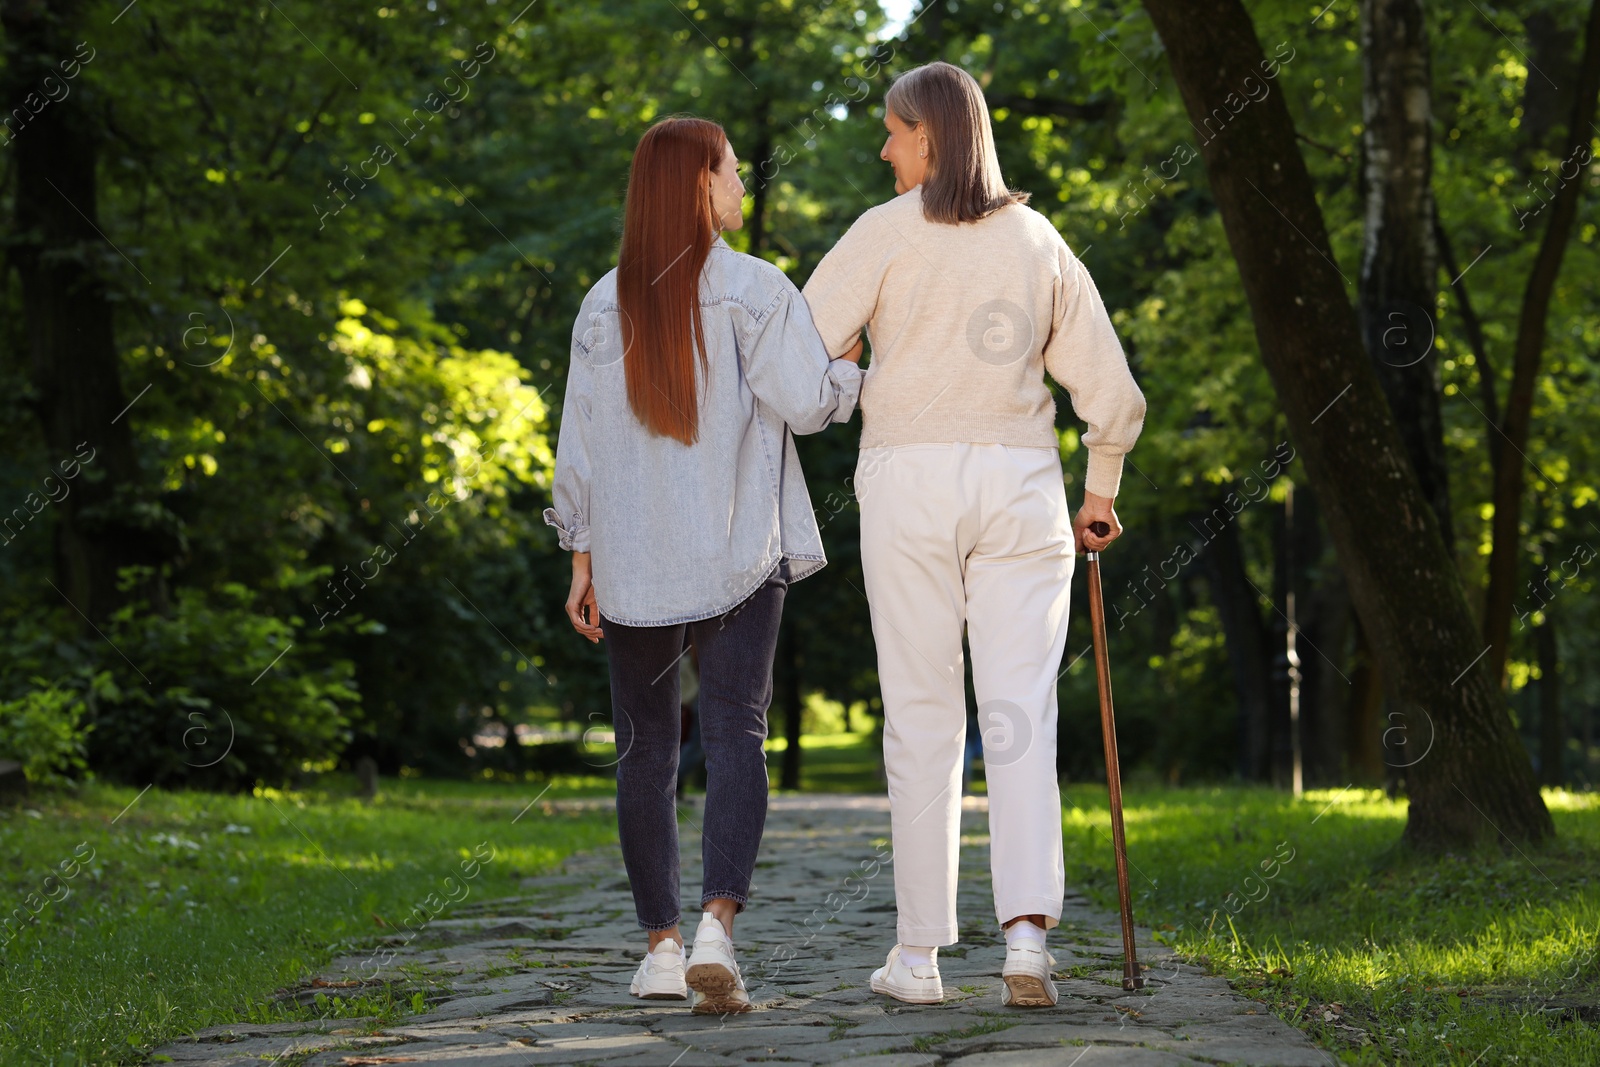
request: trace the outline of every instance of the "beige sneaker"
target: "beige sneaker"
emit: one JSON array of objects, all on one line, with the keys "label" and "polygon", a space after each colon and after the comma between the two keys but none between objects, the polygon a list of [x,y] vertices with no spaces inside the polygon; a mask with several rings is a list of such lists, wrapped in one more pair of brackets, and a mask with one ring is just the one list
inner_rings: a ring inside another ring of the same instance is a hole
[{"label": "beige sneaker", "polygon": [[686,985],[696,993],[691,1011],[700,1014],[723,1014],[749,1012],[752,1006],[733,952],[732,941],[720,921],[709,912],[705,912],[697,930],[686,974]]},{"label": "beige sneaker", "polygon": [[631,995],[644,999],[668,999],[683,1000],[688,998],[688,991],[685,980],[685,968],[682,948],[676,940],[666,939],[658,944],[655,950],[648,952],[638,968],[630,986]]},{"label": "beige sneaker", "polygon": [[1019,938],[1016,944],[1008,946],[1002,976],[1005,985],[1002,994],[1002,1004],[1007,1006],[1030,1007],[1053,1007],[1058,1001],[1058,992],[1049,969],[1056,961],[1043,947],[1029,940]]},{"label": "beige sneaker", "polygon": [[910,1003],[926,1004],[943,1002],[942,983],[937,964],[936,950],[931,965],[911,967],[900,959],[901,946],[897,944],[888,954],[885,965],[873,972],[869,983],[871,990]]}]

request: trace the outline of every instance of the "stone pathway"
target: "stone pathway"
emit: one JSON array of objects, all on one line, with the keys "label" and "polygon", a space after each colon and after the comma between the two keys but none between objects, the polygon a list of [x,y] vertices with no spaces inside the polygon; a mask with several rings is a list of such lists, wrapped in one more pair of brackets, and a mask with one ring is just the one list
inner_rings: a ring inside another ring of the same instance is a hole
[{"label": "stone pathway", "polygon": [[[637,1067],[700,1067],[758,1061],[821,1065],[863,1058],[868,1067],[982,1067],[1233,1064],[1320,1067],[1335,1060],[1273,1014],[1139,933],[1148,989],[1127,994],[1120,988],[1121,952],[1117,918],[1069,894],[1059,928],[1050,934],[1061,1002],[1050,1009],[1010,1009],[1000,1003],[1003,940],[993,920],[983,800],[967,801],[959,904],[964,942],[939,951],[946,1003],[914,1007],[869,992],[866,981],[894,941],[895,914],[885,798],[811,795],[773,798],[750,908],[738,920],[735,943],[757,1012],[725,1017],[691,1015],[687,1003],[634,1000],[627,989],[643,948],[619,854],[615,847],[570,858],[560,874],[525,881],[525,894],[504,900],[465,903],[428,926],[375,980],[426,992],[423,1010],[388,1028],[352,1019],[212,1028],[156,1053],[184,1065],[311,1067],[414,1063],[474,1067],[604,1064]],[[336,960],[295,996],[371,994],[372,957],[365,953]],[[683,827],[684,901],[698,901],[697,813]]]}]

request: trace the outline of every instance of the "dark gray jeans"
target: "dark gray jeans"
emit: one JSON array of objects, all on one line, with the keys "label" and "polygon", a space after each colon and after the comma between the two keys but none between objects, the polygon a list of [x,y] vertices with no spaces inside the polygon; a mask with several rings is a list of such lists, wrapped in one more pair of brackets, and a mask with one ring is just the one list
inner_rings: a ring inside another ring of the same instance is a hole
[{"label": "dark gray jeans", "polygon": [[617,806],[620,842],[641,928],[666,930],[680,923],[679,875],[680,871],[675,795],[681,724],[677,660],[687,654],[686,635],[698,649],[700,680],[698,711],[706,760],[707,790],[701,835],[703,872],[701,907],[714,898],[732,899],[744,910],[765,821],[769,783],[763,746],[767,733],[766,713],[772,697],[772,667],[789,571],[786,560],[747,600],[723,615],[702,621],[659,627],[632,627],[600,619],[607,649],[617,747]]}]

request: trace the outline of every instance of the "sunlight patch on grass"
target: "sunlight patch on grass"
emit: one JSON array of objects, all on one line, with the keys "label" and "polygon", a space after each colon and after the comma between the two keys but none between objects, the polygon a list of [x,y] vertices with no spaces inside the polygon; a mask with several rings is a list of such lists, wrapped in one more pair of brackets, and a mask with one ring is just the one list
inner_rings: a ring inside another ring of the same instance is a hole
[{"label": "sunlight patch on grass", "polygon": [[270,999],[274,989],[295,984],[339,951],[360,951],[408,920],[430,894],[446,894],[444,878],[460,875],[462,861],[493,853],[465,883],[469,895],[438,915],[448,919],[454,906],[515,893],[522,878],[550,869],[568,854],[615,840],[614,814],[608,809],[567,811],[544,800],[528,809],[542,784],[437,784],[416,780],[388,782],[371,804],[354,799],[337,784],[301,793],[264,789],[254,796],[150,791],[135,801],[138,790],[99,785],[31,798],[26,808],[0,808],[0,853],[20,859],[0,869],[0,915],[22,910],[17,936],[0,950],[0,1062],[135,1062],[143,1049],[201,1027],[244,1019],[270,1021],[319,1017],[317,1012]]},{"label": "sunlight patch on grass", "polygon": [[[1468,1063],[1493,1044],[1497,1062],[1600,1063],[1600,1032],[1594,1024],[1600,981],[1600,797],[1553,790],[1545,794],[1559,830],[1555,842],[1421,858],[1400,847],[1407,805],[1376,790],[1316,790],[1298,800],[1263,787],[1129,790],[1125,802],[1135,916],[1189,957],[1200,959],[1358,1063]],[[1079,785],[1064,791],[1063,825],[1070,883],[1082,884],[1102,906],[1115,906],[1114,870],[1104,787]]]}]

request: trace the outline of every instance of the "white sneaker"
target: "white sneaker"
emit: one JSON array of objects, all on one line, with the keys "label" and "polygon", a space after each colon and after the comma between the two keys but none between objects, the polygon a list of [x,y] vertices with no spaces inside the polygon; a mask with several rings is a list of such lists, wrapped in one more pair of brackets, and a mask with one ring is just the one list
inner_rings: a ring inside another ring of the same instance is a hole
[{"label": "white sneaker", "polygon": [[630,985],[630,995],[644,999],[687,999],[688,992],[685,980],[685,968],[682,948],[678,942],[669,938],[661,941],[653,951],[647,953],[640,965]]},{"label": "white sneaker", "polygon": [[923,1004],[943,1001],[942,984],[936,958],[928,965],[909,966],[899,958],[901,947],[898,943],[888,954],[885,965],[873,972],[869,983],[872,991],[888,995],[905,1002]]},{"label": "white sneaker", "polygon": [[705,912],[695,935],[692,954],[686,973],[686,984],[696,992],[692,1012],[700,1014],[722,1014],[746,1012],[753,1009],[733,952],[732,941],[722,924],[711,912]]},{"label": "white sneaker", "polygon": [[1041,1007],[1054,1006],[1058,1000],[1058,992],[1049,969],[1056,961],[1045,949],[1043,945],[1026,938],[1018,938],[1014,944],[1008,945],[1002,972],[1003,981],[1002,1004],[1021,1007]]}]

